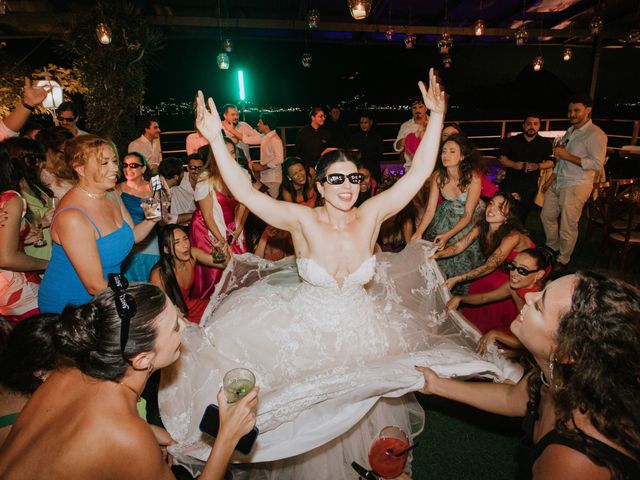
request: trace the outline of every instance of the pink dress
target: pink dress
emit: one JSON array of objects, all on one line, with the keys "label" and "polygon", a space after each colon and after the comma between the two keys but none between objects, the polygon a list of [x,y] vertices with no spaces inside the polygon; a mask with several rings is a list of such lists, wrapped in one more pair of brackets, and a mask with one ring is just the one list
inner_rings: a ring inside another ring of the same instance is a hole
[{"label": "pink dress", "polygon": [[[519,313],[511,297],[503,300],[483,305],[466,307],[462,309],[463,315],[480,330],[482,334],[494,329],[509,331],[509,326]],[[505,283],[509,281],[509,274],[501,267],[499,267],[491,273],[477,279],[472,282],[469,288],[468,294],[485,293],[496,289]],[[512,261],[520,252],[513,249],[508,256],[505,264]],[[530,248],[536,247],[532,241]]]},{"label": "pink dress", "polygon": [[[223,271],[224,270],[197,264],[194,269],[195,280],[191,293],[191,298],[199,298],[208,299],[214,291],[216,285],[221,277]],[[199,248],[208,253],[212,252],[213,247],[212,238],[204,221],[199,203],[197,205],[190,228],[189,235],[191,245]],[[238,203],[233,197],[227,197],[216,191],[215,194],[222,211],[227,231],[222,233],[228,238],[235,229],[235,214]],[[247,247],[244,235],[241,235],[238,240],[231,245],[231,249],[234,254],[239,254],[247,252]]]}]

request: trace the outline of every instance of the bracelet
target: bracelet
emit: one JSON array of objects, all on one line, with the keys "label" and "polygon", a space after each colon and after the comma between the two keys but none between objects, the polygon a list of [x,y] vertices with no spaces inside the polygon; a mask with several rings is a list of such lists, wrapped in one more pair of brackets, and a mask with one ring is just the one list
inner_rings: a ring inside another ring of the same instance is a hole
[{"label": "bracelet", "polygon": [[34,112],[36,108],[35,106],[32,106],[28,104],[24,101],[22,101],[22,106],[31,112]]}]

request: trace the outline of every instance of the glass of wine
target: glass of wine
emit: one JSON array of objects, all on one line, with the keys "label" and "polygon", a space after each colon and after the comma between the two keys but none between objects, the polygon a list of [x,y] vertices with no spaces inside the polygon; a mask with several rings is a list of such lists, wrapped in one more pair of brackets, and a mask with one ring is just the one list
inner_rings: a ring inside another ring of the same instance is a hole
[{"label": "glass of wine", "polygon": [[397,477],[403,473],[409,455],[408,450],[410,446],[409,440],[407,436],[399,427],[391,426],[385,426],[371,444],[368,455],[370,467],[376,474],[385,479],[389,479]]},{"label": "glass of wine", "polygon": [[33,226],[36,231],[36,239],[32,246],[39,248],[46,246],[47,242],[44,237],[43,226],[43,215],[39,212],[32,212],[32,216]]},{"label": "glass of wine", "polygon": [[227,403],[234,403],[240,400],[254,388],[255,384],[255,376],[250,370],[243,368],[238,368],[230,370],[226,373],[223,379],[223,386],[226,398],[227,398]]}]

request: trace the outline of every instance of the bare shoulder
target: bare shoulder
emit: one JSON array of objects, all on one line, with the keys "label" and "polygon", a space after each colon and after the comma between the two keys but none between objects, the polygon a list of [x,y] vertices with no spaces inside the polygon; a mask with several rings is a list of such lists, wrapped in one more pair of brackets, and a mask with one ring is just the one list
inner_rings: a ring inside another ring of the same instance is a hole
[{"label": "bare shoulder", "polygon": [[564,480],[581,480],[585,479],[596,480],[611,480],[611,472],[605,467],[597,465],[590,460],[585,454],[567,446],[559,444],[552,444],[547,446],[535,463],[532,470],[533,478],[535,480],[555,478],[561,478]]}]

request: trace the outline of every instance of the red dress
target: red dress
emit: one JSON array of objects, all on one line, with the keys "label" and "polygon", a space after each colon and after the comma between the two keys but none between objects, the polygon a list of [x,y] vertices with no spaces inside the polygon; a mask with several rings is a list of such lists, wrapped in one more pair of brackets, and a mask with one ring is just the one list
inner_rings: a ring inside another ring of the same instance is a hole
[{"label": "red dress", "polygon": [[201,298],[192,298],[191,293],[195,279],[195,265],[190,280],[186,289],[179,285],[180,290],[188,311],[187,315],[184,317],[189,321],[199,324],[202,316],[208,304],[208,300]]},{"label": "red dress", "polygon": [[[463,315],[480,330],[482,334],[494,329],[509,331],[509,326],[519,313],[515,305],[511,298],[477,306],[469,306],[462,309]],[[509,281],[509,274],[499,266],[498,268],[488,275],[478,278],[471,283],[468,294],[485,293],[496,289],[505,283]],[[512,261],[520,252],[513,249],[508,256],[505,264]],[[532,241],[530,248],[536,247]]]}]

